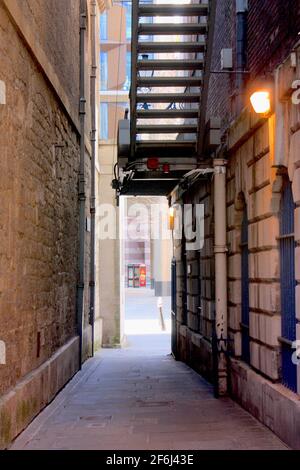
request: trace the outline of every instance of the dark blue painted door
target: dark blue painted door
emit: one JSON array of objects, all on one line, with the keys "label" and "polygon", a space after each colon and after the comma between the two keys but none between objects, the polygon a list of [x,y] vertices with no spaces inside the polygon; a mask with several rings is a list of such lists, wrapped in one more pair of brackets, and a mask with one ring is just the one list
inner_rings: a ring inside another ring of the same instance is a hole
[{"label": "dark blue painted door", "polygon": [[171,314],[172,322],[171,329],[172,327],[171,338],[171,348],[173,356],[176,358],[177,354],[177,329],[176,306],[177,287],[176,270],[176,259],[174,258],[172,259],[171,268]]},{"label": "dark blue painted door", "polygon": [[242,331],[242,358],[245,362],[250,363],[250,347],[249,324],[249,259],[248,236],[248,222],[247,207],[245,207],[244,212],[242,224],[241,239],[241,276],[242,274],[241,283],[241,291],[242,297],[241,301],[242,315],[242,321],[241,325]]},{"label": "dark blue painted door", "polygon": [[284,184],[281,202],[280,217],[280,267],[281,289],[281,305],[282,327],[282,336],[281,340],[282,348],[282,381],[285,386],[294,391],[297,389],[297,369],[292,360],[292,355],[294,351],[292,348],[292,343],[296,338],[296,323],[295,300],[295,288],[296,284],[295,277],[295,251],[294,228],[294,212],[295,206],[293,198],[291,183],[286,179]]}]

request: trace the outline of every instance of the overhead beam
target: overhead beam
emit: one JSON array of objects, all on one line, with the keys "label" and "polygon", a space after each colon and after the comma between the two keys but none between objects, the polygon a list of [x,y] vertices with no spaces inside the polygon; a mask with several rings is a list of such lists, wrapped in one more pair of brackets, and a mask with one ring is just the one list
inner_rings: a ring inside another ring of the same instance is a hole
[{"label": "overhead beam", "polygon": [[175,42],[162,42],[156,41],[158,42],[139,42],[137,48],[139,53],[172,53],[176,52],[189,53],[204,53],[206,46],[205,41],[185,42],[181,41],[179,42],[173,41]]},{"label": "overhead beam", "polygon": [[137,60],[137,69],[140,70],[202,70],[204,66],[203,60],[199,59],[193,60],[181,60],[166,59],[162,60]]},{"label": "overhead beam", "polygon": [[208,4],[147,4],[139,4],[139,17],[146,17],[165,16],[169,17],[176,16],[208,16]]},{"label": "overhead beam", "polygon": [[158,77],[138,77],[137,82],[137,87],[181,87],[179,86],[186,87],[200,87],[202,84],[202,77],[162,77],[156,76]]},{"label": "overhead beam", "polygon": [[187,109],[173,109],[169,110],[157,109],[152,109],[148,110],[137,110],[136,115],[138,119],[164,119],[181,118],[198,119],[198,109],[193,110]]},{"label": "overhead beam", "polygon": [[173,93],[167,94],[161,93],[155,94],[157,93],[138,93],[136,96],[136,102],[139,103],[182,103],[195,102],[199,102],[199,93]]},{"label": "overhead beam", "polygon": [[153,23],[155,24],[140,23],[138,31],[140,35],[151,35],[149,36],[158,35],[203,35],[207,33],[207,22],[201,22],[199,23],[184,23],[180,24],[168,23]]}]

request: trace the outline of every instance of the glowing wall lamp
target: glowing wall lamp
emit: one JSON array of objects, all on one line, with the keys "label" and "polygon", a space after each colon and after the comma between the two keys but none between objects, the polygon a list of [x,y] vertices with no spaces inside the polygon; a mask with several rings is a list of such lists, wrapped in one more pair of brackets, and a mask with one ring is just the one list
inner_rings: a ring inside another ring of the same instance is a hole
[{"label": "glowing wall lamp", "polygon": [[271,110],[271,96],[269,91],[265,90],[258,90],[260,91],[256,91],[251,95],[250,100],[254,110],[256,114],[268,114]]},{"label": "glowing wall lamp", "polygon": [[174,223],[175,219],[175,209],[174,207],[170,207],[169,210],[169,230],[173,231],[174,230],[175,222]]}]

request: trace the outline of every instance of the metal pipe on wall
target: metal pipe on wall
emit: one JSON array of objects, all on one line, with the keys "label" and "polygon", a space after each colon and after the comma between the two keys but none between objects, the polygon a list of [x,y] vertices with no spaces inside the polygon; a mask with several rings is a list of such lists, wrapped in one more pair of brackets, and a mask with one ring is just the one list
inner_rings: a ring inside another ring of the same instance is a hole
[{"label": "metal pipe on wall", "polygon": [[[248,4],[248,0],[236,0],[236,67],[237,71],[245,71],[247,64],[247,22]],[[237,98],[237,103],[236,108],[237,114],[241,112],[244,105],[243,101],[243,97],[245,85],[246,75],[239,72],[236,76],[236,88],[238,93]]]},{"label": "metal pipe on wall", "polygon": [[95,184],[96,158],[97,129],[96,126],[96,90],[97,68],[97,53],[96,34],[97,26],[96,28],[97,16],[97,5],[96,0],[92,0],[90,5],[91,9],[90,15],[91,19],[91,50],[92,60],[90,81],[91,87],[91,168],[91,192],[90,203],[91,225],[91,246],[90,269],[90,323],[92,327],[92,355],[94,355],[95,333],[94,335],[95,317],[95,226],[96,204]]},{"label": "metal pipe on wall", "polygon": [[214,248],[215,258],[215,314],[216,336],[218,353],[217,376],[217,383],[218,395],[225,395],[227,392],[227,347],[228,343],[227,318],[227,266],[226,221],[226,160],[217,157],[214,161],[214,206],[215,244]]},{"label": "metal pipe on wall", "polygon": [[85,41],[86,27],[87,11],[86,0],[80,0],[80,97],[79,108],[80,130],[80,152],[79,175],[79,278],[77,288],[77,321],[78,333],[80,341],[79,350],[79,367],[81,368],[83,357],[83,340],[84,318],[84,284],[85,280],[84,271],[85,247],[85,203],[86,199],[85,188],[85,121],[86,109],[85,86]]}]

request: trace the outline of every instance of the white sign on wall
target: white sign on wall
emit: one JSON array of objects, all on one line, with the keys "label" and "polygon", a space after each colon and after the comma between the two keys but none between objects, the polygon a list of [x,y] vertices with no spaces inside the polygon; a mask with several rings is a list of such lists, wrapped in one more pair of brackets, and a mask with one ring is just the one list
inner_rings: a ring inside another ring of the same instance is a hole
[{"label": "white sign on wall", "polygon": [[292,103],[296,105],[299,105],[300,103],[300,80],[295,80],[292,84],[292,89],[295,90],[292,94]]},{"label": "white sign on wall", "polygon": [[6,363],[6,347],[5,342],[0,340],[0,365],[5,365]]},{"label": "white sign on wall", "polygon": [[0,80],[0,105],[5,105],[6,103],[6,87],[4,82]]}]

